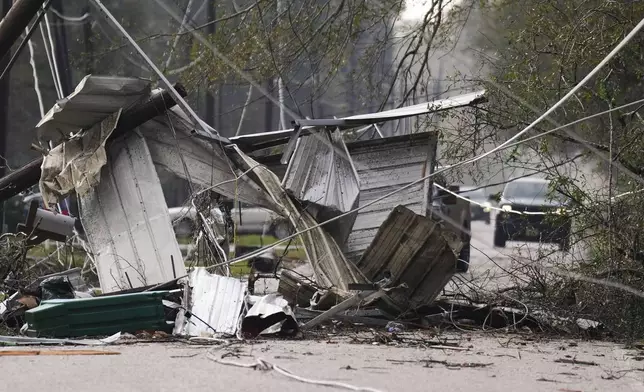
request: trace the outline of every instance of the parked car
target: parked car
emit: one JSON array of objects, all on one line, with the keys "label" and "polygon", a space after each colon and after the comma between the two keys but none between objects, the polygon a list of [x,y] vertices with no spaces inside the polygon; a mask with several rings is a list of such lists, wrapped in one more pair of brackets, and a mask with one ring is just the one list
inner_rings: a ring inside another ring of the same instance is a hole
[{"label": "parked car", "polygon": [[568,202],[562,195],[556,192],[550,193],[551,182],[545,179],[528,177],[514,180],[507,183],[501,195],[500,205],[502,210],[497,215],[494,236],[494,246],[499,247],[505,247],[507,240],[531,241],[557,243],[562,250],[569,250],[570,246],[571,219],[566,213]]},{"label": "parked car", "polygon": [[490,214],[491,210],[491,205],[483,189],[477,189],[471,186],[462,186],[460,190],[459,194],[476,203],[470,203],[471,217],[471,221],[484,221],[488,226],[491,222],[491,218]]}]

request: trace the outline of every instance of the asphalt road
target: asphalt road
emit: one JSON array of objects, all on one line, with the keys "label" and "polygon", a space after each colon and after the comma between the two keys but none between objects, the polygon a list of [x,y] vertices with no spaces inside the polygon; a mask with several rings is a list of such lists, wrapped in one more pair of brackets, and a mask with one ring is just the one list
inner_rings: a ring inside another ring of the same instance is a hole
[{"label": "asphalt road", "polygon": [[[436,349],[417,343],[412,346],[402,343],[384,345],[375,343],[371,333],[346,335],[331,331],[313,340],[271,340],[229,347],[195,346],[178,343],[119,345],[100,348],[74,346],[74,350],[95,349],[120,353],[107,356],[15,356],[2,358],[4,390],[20,392],[60,392],[87,390],[94,392],[210,391],[286,392],[291,391],[341,391],[346,389],[313,384],[312,381],[331,381],[353,387],[371,388],[352,390],[421,392],[432,391],[467,392],[528,391],[605,391],[644,392],[644,372],[637,352],[616,344],[536,340],[530,336],[483,333],[439,337],[458,343],[459,350]],[[274,371],[265,371],[213,362],[223,357],[228,362],[253,365],[260,358],[291,373],[296,377],[310,379],[304,383]],[[436,340],[434,336],[415,334],[400,336],[417,342]],[[18,350],[66,350],[62,348],[30,347]]]}]

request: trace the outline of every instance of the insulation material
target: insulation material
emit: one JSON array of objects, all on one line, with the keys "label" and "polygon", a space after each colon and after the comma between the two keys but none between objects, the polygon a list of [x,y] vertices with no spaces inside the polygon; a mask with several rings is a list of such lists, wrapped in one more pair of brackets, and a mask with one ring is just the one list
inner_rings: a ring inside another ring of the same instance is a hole
[{"label": "insulation material", "polygon": [[276,207],[263,190],[247,176],[242,176],[236,180],[235,173],[238,177],[242,174],[230,161],[220,144],[206,142],[190,135],[195,126],[182,116],[180,110],[175,109],[169,111],[168,116],[158,117],[142,126],[141,130],[147,141],[153,161],[157,166],[165,169],[190,182],[205,187],[212,187],[212,190],[233,199],[274,210]]},{"label": "insulation material", "polygon": [[45,207],[49,208],[74,191],[81,197],[85,195],[100,182],[101,169],[107,162],[105,145],[117,124],[121,111],[120,109],[79,136],[55,147],[44,157],[41,169],[41,176],[39,185]]},{"label": "insulation material", "polygon": [[120,77],[86,75],[77,86],[74,92],[65,98],[58,101],[48,112],[36,126],[39,139],[56,143],[69,137],[82,129],[86,129],[104,120],[109,116],[121,109],[126,109],[150,94],[150,81],[144,79]]},{"label": "insulation material", "polygon": [[108,148],[107,157],[108,164],[103,167],[99,185],[80,198],[81,220],[94,255],[101,288],[106,293],[167,282],[186,273],[181,252],[174,233],[161,185],[144,138],[136,132],[132,132],[129,136],[114,141]]},{"label": "insulation material", "polygon": [[[353,283],[367,283],[366,279],[353,263],[348,261],[333,238],[320,227],[316,227],[299,236],[305,249],[307,258],[313,267],[317,284],[322,287],[335,289],[337,293],[346,296],[348,292],[348,284]],[[282,187],[277,176],[265,167],[243,153],[239,148],[235,147],[236,152],[244,165],[252,169],[253,174],[257,177],[284,216],[288,217],[297,232],[306,230],[317,225],[316,220],[305,210],[300,212]]]}]

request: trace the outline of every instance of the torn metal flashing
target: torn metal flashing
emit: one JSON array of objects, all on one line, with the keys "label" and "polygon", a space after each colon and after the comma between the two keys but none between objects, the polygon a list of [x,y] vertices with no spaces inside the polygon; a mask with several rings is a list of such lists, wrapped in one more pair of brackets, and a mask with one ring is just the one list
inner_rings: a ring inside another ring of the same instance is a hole
[{"label": "torn metal flashing", "polygon": [[167,115],[158,117],[140,127],[149,147],[153,162],[157,165],[192,183],[205,187],[212,187],[213,191],[233,199],[274,210],[275,206],[260,186],[247,176],[241,176],[242,172],[237,169],[227,156],[220,143],[209,143],[190,135],[195,126],[185,118],[180,110],[175,108],[170,110]]},{"label": "torn metal flashing", "polygon": [[120,109],[124,109],[149,96],[150,92],[150,81],[145,79],[107,76],[99,76],[87,75],[80,82],[73,93],[57,102],[40,121],[36,126],[39,139],[56,143],[83,129],[89,128],[105,119]]},{"label": "torn metal flashing", "polygon": [[[360,189],[359,178],[340,131],[330,132],[323,131],[316,135],[305,136],[299,139],[296,149],[286,171],[282,184],[288,193],[300,201],[312,203],[315,208],[306,207],[318,221],[324,221],[352,210],[357,206]],[[356,213],[338,220],[324,227],[342,248],[345,244],[357,215]]]},{"label": "torn metal flashing", "polygon": [[184,308],[189,309],[189,312],[198,317],[190,317],[182,307],[178,313],[173,334],[183,336],[202,336],[215,333],[220,333],[230,335],[235,335],[239,325],[239,320],[247,289],[247,283],[235,278],[216,275],[208,273],[205,268],[197,268],[190,272],[189,277],[182,280],[189,288],[184,296]]},{"label": "torn metal flashing", "polygon": [[312,266],[315,274],[317,285],[329,289],[334,288],[338,294],[344,296],[348,295],[348,284],[353,283],[367,283],[366,279],[353,263],[349,262],[334,239],[320,227],[309,229],[318,225],[315,219],[305,210],[299,210],[281,186],[278,178],[269,170],[242,152],[239,148],[234,146],[240,161],[239,163],[251,169],[260,182],[273,199],[274,203],[279,206],[283,216],[289,219],[297,232],[308,230],[300,236],[303,245],[308,259]]},{"label": "torn metal flashing", "polygon": [[161,185],[144,138],[136,131],[126,137],[115,140],[108,148],[108,160],[101,173],[100,183],[87,194],[80,197],[81,220],[94,255],[100,284],[104,293],[162,283],[187,274],[182,256],[171,222]]},{"label": "torn metal flashing", "polygon": [[120,117],[121,110],[117,108],[117,111],[78,136],[53,148],[44,158],[41,168],[41,175],[39,186],[44,204],[48,208],[74,191],[80,196],[83,196],[99,183],[101,170],[107,162],[107,155],[105,149],[105,144],[115,128]]},{"label": "torn metal flashing", "polygon": [[376,124],[388,121],[427,114],[481,103],[485,101],[485,90],[456,96],[415,105],[379,112],[350,116],[337,119],[300,120],[301,129],[290,129],[231,137],[230,141],[238,143],[243,151],[254,151],[268,147],[286,143],[298,131],[303,136],[310,134],[313,129],[322,126],[331,126],[346,129],[369,124]]},{"label": "torn metal flashing", "polygon": [[403,206],[396,206],[380,227],[374,239],[357,264],[364,275],[372,281],[388,279],[388,286],[407,286],[404,290],[393,290],[388,296],[388,305],[396,308],[394,313],[400,312],[423,305],[428,305],[435,299],[456,271],[456,256],[462,244],[457,235],[448,229],[444,229],[440,223],[428,217],[422,216]]}]

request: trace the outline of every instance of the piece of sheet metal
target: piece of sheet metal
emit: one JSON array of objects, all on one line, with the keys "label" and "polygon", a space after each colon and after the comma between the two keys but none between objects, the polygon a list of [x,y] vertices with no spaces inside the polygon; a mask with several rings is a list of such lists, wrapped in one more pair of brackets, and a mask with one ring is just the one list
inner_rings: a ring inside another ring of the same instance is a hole
[{"label": "piece of sheet metal", "polygon": [[[347,127],[355,127],[367,124],[375,124],[393,120],[437,112],[480,103],[485,100],[485,89],[481,91],[465,94],[415,105],[379,112],[350,116],[337,119],[330,119],[329,121],[336,125],[341,124],[344,119]],[[238,136],[229,138],[233,142],[238,142],[243,151],[250,151],[281,143],[287,143],[289,139],[296,131],[295,129],[283,130]],[[302,136],[309,134],[314,129],[322,124],[324,120],[310,120],[316,122],[317,126],[305,126],[300,127]],[[306,119],[301,121],[306,124]]]},{"label": "piece of sheet metal", "polygon": [[41,120],[36,126],[39,138],[44,141],[58,142],[69,137],[71,133],[76,133],[82,129],[86,129],[100,122],[120,109],[126,109],[150,94],[150,81],[145,79],[107,76],[99,76],[87,75],[80,82],[73,93],[57,102]]},{"label": "piece of sheet metal", "polygon": [[167,116],[158,117],[146,123],[140,128],[147,141],[153,161],[158,167],[162,167],[188,181],[203,187],[212,187],[213,191],[233,199],[274,210],[276,209],[265,193],[254,181],[247,176],[242,176],[230,161],[220,143],[210,143],[192,136],[191,131],[195,126],[186,119],[180,109],[174,108],[169,111]]},{"label": "piece of sheet metal", "polygon": [[190,290],[186,297],[190,303],[184,305],[195,317],[187,317],[185,311],[181,311],[178,315],[175,324],[174,334],[182,336],[206,336],[216,333],[236,335],[239,324],[239,320],[247,289],[247,283],[237,278],[227,277],[211,274],[203,268],[197,268],[192,271],[187,279]]},{"label": "piece of sheet metal", "polygon": [[460,251],[461,243],[457,235],[433,219],[417,214],[403,206],[396,206],[379,228],[373,240],[357,264],[365,276],[372,281],[378,281],[384,278],[388,278],[390,287],[405,285],[405,290],[392,290],[389,294],[390,304],[397,308],[392,314],[423,305],[429,305],[438,295],[451,278],[456,270],[456,252]]},{"label": "piece of sheet metal", "polygon": [[95,258],[99,281],[104,293],[145,286],[166,282],[186,274],[182,256],[171,223],[161,185],[144,138],[136,131],[124,138],[114,141],[108,148],[108,160],[101,173],[100,183],[85,196],[80,197],[81,219]]},{"label": "piece of sheet metal", "polygon": [[300,211],[293,202],[282,187],[279,180],[274,173],[245,154],[235,145],[235,150],[239,156],[240,163],[251,169],[260,182],[273,199],[274,203],[279,206],[284,216],[288,217],[297,232],[308,230],[306,233],[299,236],[305,249],[307,257],[313,268],[317,284],[325,288],[335,288],[336,292],[342,296],[348,295],[348,283],[367,283],[366,279],[353,263],[349,262],[334,239],[320,227],[309,229],[318,225],[316,221],[306,210]]},{"label": "piece of sheet metal", "polygon": [[[360,181],[359,206],[381,197],[426,175],[428,166],[427,162],[432,133],[426,132],[387,138],[347,143],[347,147]],[[428,183],[424,181],[364,209],[359,211],[347,240],[344,254],[351,260],[357,261],[372,241],[378,229],[395,206],[402,205],[423,216]],[[279,164],[278,155],[257,158],[275,173],[284,172],[284,166]]]},{"label": "piece of sheet metal", "polygon": [[[330,132],[323,131],[318,135],[303,136],[299,141],[295,152],[289,164],[284,177],[282,183],[287,192],[300,201],[312,203],[316,208],[306,207],[319,222],[324,221],[350,211],[357,206],[360,191],[359,178],[343,139],[340,131]],[[357,214],[351,214],[325,226],[325,230],[332,235],[338,244],[343,248],[350,233]]]},{"label": "piece of sheet metal", "polygon": [[[360,178],[360,192],[359,205],[363,205],[383,196],[426,175],[428,151],[431,133],[423,133],[354,143],[348,147]],[[347,241],[347,250],[346,254],[349,259],[357,260],[371,243],[378,229],[395,206],[403,205],[416,213],[424,215],[423,207],[427,184],[422,182],[368,207],[359,211],[351,232]]]}]

